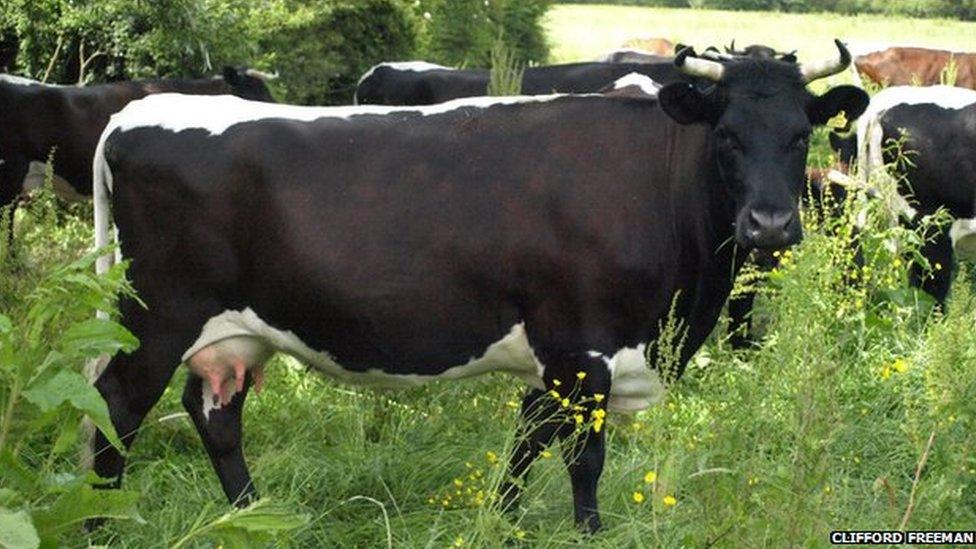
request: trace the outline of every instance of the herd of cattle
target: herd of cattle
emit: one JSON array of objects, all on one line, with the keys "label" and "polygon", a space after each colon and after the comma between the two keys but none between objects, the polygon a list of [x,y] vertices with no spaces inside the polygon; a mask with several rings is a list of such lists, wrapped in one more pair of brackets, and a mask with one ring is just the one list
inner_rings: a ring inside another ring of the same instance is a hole
[{"label": "herd of cattle", "polygon": [[[452,69],[422,62],[381,63],[362,76],[352,107],[304,107],[275,104],[259,72],[235,68],[208,80],[164,80],[65,88],[0,74],[0,205],[14,204],[49,158],[62,196],[94,197],[96,246],[119,242],[117,254],[131,260],[129,277],[145,305],[128,298],[119,303],[123,322],[142,342],[137,351],[105,360],[95,382],[127,447],[180,364],[190,368],[183,399],[230,502],[245,504],[256,495],[241,449],[241,411],[250,388],[260,389],[265,361],[282,351],[339,380],[386,389],[501,370],[513,373],[532,387],[523,399],[521,433],[501,495],[508,506],[517,502],[521,477],[546,444],[564,439],[577,524],[589,532],[600,528],[596,487],[604,462],[604,411],[643,409],[660,397],[664,386],[655,368],[661,327],[674,314],[685,329],[676,378],[715,327],[739,269],[752,251],[776,251],[801,241],[800,198],[806,194],[806,163],[811,131],[841,113],[857,123],[856,137],[830,139],[864,175],[888,163],[883,143],[906,132],[906,147],[920,152],[905,172],[914,189],[905,189],[905,223],[943,207],[960,220],[975,217],[972,149],[976,138],[976,91],[940,86],[887,88],[870,99],[860,87],[844,85],[815,96],[807,84],[848,70],[853,57],[839,40],[835,57],[813,64],[762,46],[697,52],[681,45],[675,55],[627,50],[597,62],[526,68],[520,97],[485,97],[489,71]],[[869,78],[899,82],[906,70],[928,79],[943,56],[914,49],[856,59],[857,70]],[[934,273],[912,272],[913,283],[945,300],[955,237],[948,228],[925,246],[926,257],[947,267]],[[112,486],[120,484],[125,458],[98,432],[92,443],[95,471]],[[748,324],[749,305],[731,307],[738,324]],[[118,258],[105,256],[97,266],[103,272]],[[971,71],[959,56],[960,78]]]}]

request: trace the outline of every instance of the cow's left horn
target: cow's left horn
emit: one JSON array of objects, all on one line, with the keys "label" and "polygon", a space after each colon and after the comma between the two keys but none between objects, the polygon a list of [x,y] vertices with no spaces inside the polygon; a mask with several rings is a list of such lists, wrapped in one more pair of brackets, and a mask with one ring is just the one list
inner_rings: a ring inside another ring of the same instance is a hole
[{"label": "cow's left horn", "polygon": [[682,50],[674,57],[674,65],[683,73],[689,75],[704,78],[716,82],[721,81],[725,73],[725,69],[724,65],[718,62],[689,56],[692,50],[690,47]]},{"label": "cow's left horn", "polygon": [[273,73],[268,73],[251,68],[245,69],[245,75],[265,81],[271,81],[275,80],[279,78],[279,74],[277,72]]},{"label": "cow's left horn", "polygon": [[839,39],[835,39],[835,43],[839,52],[839,57],[834,59],[812,64],[801,64],[799,67],[805,83],[809,83],[815,80],[827,77],[842,72],[850,65],[852,58],[850,53],[846,47]]}]

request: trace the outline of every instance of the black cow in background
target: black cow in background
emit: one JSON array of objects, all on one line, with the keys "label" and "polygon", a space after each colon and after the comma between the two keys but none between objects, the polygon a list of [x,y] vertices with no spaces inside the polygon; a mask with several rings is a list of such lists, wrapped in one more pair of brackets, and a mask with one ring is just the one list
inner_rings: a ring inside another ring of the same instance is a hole
[{"label": "black cow in background", "polygon": [[[95,383],[127,448],[181,361],[191,368],[183,398],[230,502],[247,503],[256,493],[243,455],[241,415],[248,390],[272,352],[285,352],[342,381],[392,387],[501,370],[516,374],[532,387],[523,401],[521,432],[501,494],[509,506],[519,499],[518,480],[548,443],[564,439],[577,524],[589,532],[600,528],[596,489],[605,461],[605,409],[640,410],[660,395],[656,343],[670,313],[685,331],[677,369],[664,374],[673,381],[714,328],[738,270],[751,248],[779,249],[802,239],[798,209],[811,130],[843,110],[857,116],[869,101],[863,90],[843,85],[817,97],[806,89],[808,82],[842,71],[851,61],[845,46],[836,42],[841,57],[809,66],[767,59],[717,62],[679,54],[673,63],[686,77],[712,83],[700,88],[684,81],[665,85],[656,98],[581,95],[471,99],[425,107],[306,108],[248,103],[235,98],[157,95],[129,104],[105,129],[95,159],[96,246],[110,243],[110,212],[114,214],[123,256],[132,260],[128,275],[146,307],[128,298],[119,303],[123,322],[142,342],[132,354],[115,356]],[[119,484],[125,459],[100,433],[93,442],[95,473]],[[99,271],[112,259],[99,258]]]},{"label": "black cow in background", "polygon": [[25,186],[34,187],[43,180],[44,166],[53,150],[53,172],[55,176],[55,191],[64,198],[71,200],[84,199],[92,194],[92,160],[98,139],[110,116],[132,101],[155,93],[171,92],[208,95],[231,94],[258,101],[274,101],[263,79],[267,76],[251,69],[226,67],[221,77],[198,79],[170,79],[120,82],[82,87],[50,85],[7,74],[0,74],[0,189],[0,208],[13,204],[25,190]]},{"label": "black cow in background", "polygon": [[[364,74],[357,87],[355,100],[358,105],[430,105],[464,97],[486,96],[490,75],[488,69],[454,69],[422,62],[379,63]],[[595,93],[627,74],[635,73],[647,76],[661,84],[690,80],[676,69],[671,61],[653,63],[617,63],[587,62],[526,68],[523,74],[521,95],[545,95],[555,93]]]},{"label": "black cow in background", "polygon": [[972,220],[976,214],[976,91],[965,88],[946,86],[897,86],[884,89],[874,96],[867,112],[858,122],[857,143],[859,172],[864,179],[894,162],[896,151],[887,145],[893,141],[902,141],[909,162],[899,162],[894,168],[899,185],[898,190],[904,201],[900,208],[903,220],[914,227],[921,216],[933,214],[940,208],[946,209],[957,222],[932,233],[920,251],[934,268],[930,273],[914,262],[909,273],[910,285],[922,289],[934,297],[939,305],[943,306],[948,296],[953,276],[955,255],[960,250],[972,252],[976,238]]}]

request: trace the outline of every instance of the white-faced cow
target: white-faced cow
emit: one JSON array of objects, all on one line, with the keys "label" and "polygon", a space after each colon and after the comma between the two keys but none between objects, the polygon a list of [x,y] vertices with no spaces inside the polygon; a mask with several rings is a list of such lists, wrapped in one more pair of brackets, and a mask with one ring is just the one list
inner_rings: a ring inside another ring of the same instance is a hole
[{"label": "white-faced cow", "polygon": [[[430,105],[465,97],[485,96],[491,74],[485,69],[454,69],[423,62],[379,63],[364,74],[357,87],[355,100],[358,105]],[[577,63],[525,68],[520,89],[523,95],[545,95],[555,93],[595,93],[616,80],[630,73],[642,74],[662,84],[688,80],[668,61],[655,63],[605,63],[597,62]]]},{"label": "white-faced cow", "polygon": [[56,193],[67,199],[81,199],[92,195],[92,180],[91,163],[98,139],[112,114],[119,111],[129,102],[155,93],[170,92],[213,95],[232,94],[248,99],[263,101],[273,101],[260,73],[249,69],[238,69],[227,67],[222,77],[190,80],[184,79],[121,82],[83,87],[50,85],[6,74],[0,75],[0,146],[0,208],[15,202],[20,195],[43,180],[44,166],[53,152],[53,173]]},{"label": "white-faced cow", "polygon": [[[684,82],[664,86],[657,99],[587,95],[465,99],[429,107],[296,107],[253,103],[230,97],[153,96],[130,104],[106,127],[96,159],[96,244],[108,244],[112,211],[123,256],[132,260],[128,275],[147,308],[130,299],[119,303],[124,324],[142,341],[138,351],[113,358],[96,383],[127,446],[181,362],[191,368],[183,398],[229,500],[244,503],[256,494],[241,449],[241,413],[248,390],[270,353],[282,351],[341,381],[388,388],[497,371],[511,372],[532,387],[522,403],[526,423],[509,467],[513,479],[519,479],[547,443],[564,439],[577,523],[590,532],[600,528],[596,488],[604,463],[603,410],[635,410],[648,406],[663,389],[656,370],[658,332],[672,309],[685,334],[676,377],[713,328],[748,249],[784,247],[801,239],[798,205],[811,129],[843,110],[855,116],[868,104],[864,91],[846,85],[816,97],[805,88],[808,82],[840,71],[850,60],[839,41],[840,58],[813,67],[770,60],[709,61],[680,54],[673,61],[685,74],[711,82],[704,90]],[[125,460],[99,433],[94,443],[96,473],[119,483]],[[574,418],[562,414],[564,397],[584,419],[594,427],[577,430]],[[519,490],[511,482],[501,490],[507,504],[516,501]]]},{"label": "white-faced cow", "polygon": [[873,172],[893,162],[895,152],[889,145],[892,140],[901,142],[910,162],[897,163],[896,171],[899,181],[899,198],[897,206],[909,222],[944,207],[958,222],[933,234],[920,251],[928,261],[941,267],[929,273],[915,263],[910,270],[910,283],[932,295],[942,305],[948,294],[951,283],[954,257],[953,240],[958,247],[972,248],[975,234],[965,220],[976,217],[976,158],[973,153],[976,148],[976,90],[946,86],[919,87],[901,86],[885,89],[874,96],[865,114],[858,122],[857,136],[859,172],[865,179]]}]

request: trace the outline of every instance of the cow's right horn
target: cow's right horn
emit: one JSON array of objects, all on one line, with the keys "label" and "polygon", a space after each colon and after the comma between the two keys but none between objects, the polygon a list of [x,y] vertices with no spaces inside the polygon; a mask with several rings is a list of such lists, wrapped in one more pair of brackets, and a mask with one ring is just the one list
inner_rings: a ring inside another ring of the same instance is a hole
[{"label": "cow's right horn", "polygon": [[817,63],[807,64],[801,64],[799,67],[805,83],[809,83],[815,80],[837,74],[843,71],[850,65],[852,58],[850,53],[846,46],[838,39],[834,39],[839,53],[839,57]]},{"label": "cow's right horn", "polygon": [[675,56],[674,65],[683,73],[692,76],[704,78],[716,82],[721,81],[725,73],[725,68],[723,64],[718,62],[689,56],[692,51],[690,47],[682,50]]}]

